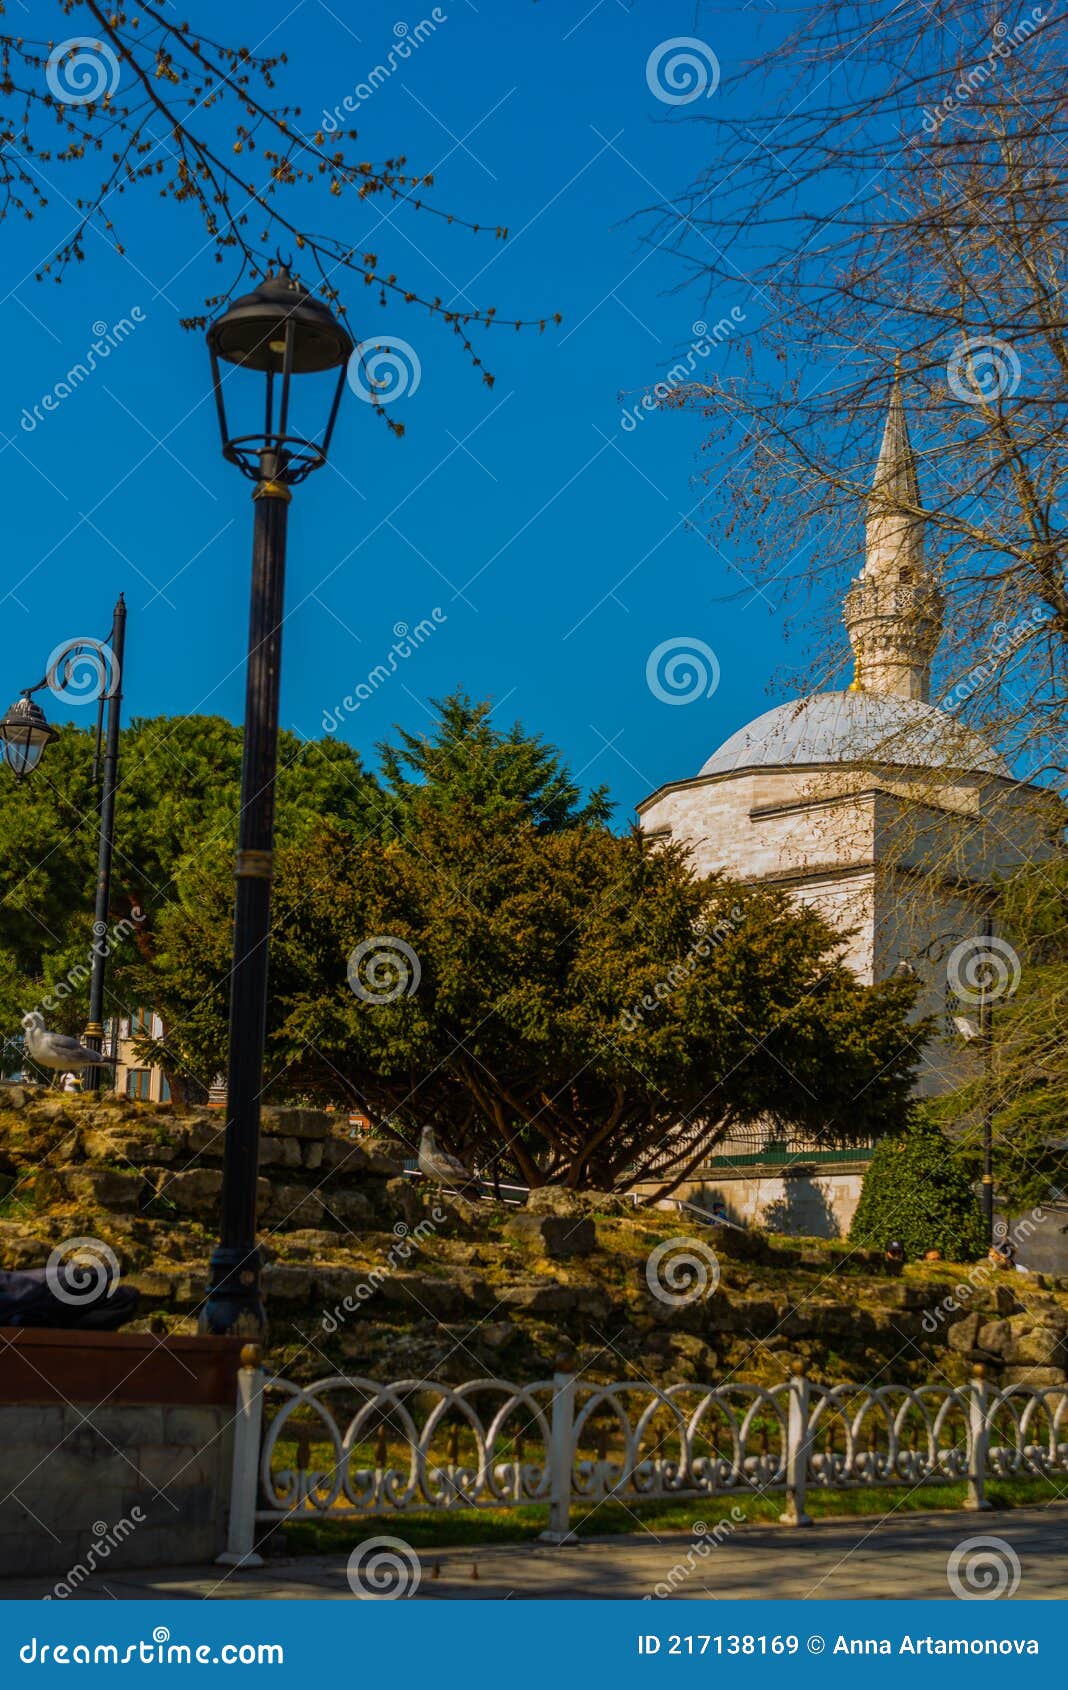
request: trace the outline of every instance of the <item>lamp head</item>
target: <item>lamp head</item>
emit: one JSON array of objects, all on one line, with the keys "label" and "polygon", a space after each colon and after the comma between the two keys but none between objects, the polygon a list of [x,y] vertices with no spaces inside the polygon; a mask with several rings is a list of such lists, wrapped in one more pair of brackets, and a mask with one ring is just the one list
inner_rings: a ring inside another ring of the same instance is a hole
[{"label": "lamp head", "polygon": [[48,744],[58,737],[57,731],[48,723],[43,711],[27,692],[9,707],[0,723],[0,740],[3,746],[3,754],[16,779],[21,780],[35,768]]},{"label": "lamp head", "polygon": [[324,301],[316,299],[283,264],[276,273],[269,273],[257,287],[230,305],[208,330],[209,348],[226,362],[256,371],[281,373],[291,344],[289,370],[294,375],[320,373],[346,364],[353,349],[352,339]]},{"label": "lamp head", "polygon": [[[208,329],[207,338],[224,456],[252,480],[294,483],[325,463],[350,357],[355,347],[351,336],[324,301],[313,296],[283,263],[251,291],[231,304]],[[329,410],[325,428],[317,441],[289,431],[291,380],[334,372],[338,373],[331,397],[324,393]],[[223,372],[221,364],[263,376],[262,427],[250,432],[235,433],[226,419],[227,393],[240,408],[249,385],[241,379],[231,391],[232,372]]]}]

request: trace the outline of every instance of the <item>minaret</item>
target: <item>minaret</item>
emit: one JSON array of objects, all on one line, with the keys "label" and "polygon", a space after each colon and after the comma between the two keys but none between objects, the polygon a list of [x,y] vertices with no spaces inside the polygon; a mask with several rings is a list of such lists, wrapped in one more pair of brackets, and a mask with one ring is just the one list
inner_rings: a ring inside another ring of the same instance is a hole
[{"label": "minaret", "polygon": [[844,618],[856,660],[853,689],[929,702],[931,662],[942,632],[944,601],[936,578],[924,559],[924,528],[915,458],[909,437],[898,372],[895,368],[887,418],[866,517],[865,565],[844,599]]}]

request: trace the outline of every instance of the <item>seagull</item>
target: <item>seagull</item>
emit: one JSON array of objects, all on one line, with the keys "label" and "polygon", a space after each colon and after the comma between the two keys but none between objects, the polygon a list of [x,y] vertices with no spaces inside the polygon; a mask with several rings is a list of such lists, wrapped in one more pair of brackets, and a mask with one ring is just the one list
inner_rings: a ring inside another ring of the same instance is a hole
[{"label": "seagull", "polygon": [[72,1036],[47,1030],[40,1011],[30,1011],[22,1017],[22,1025],[25,1030],[25,1046],[30,1057],[40,1066],[61,1074],[86,1068],[112,1066],[115,1059],[87,1048]]},{"label": "seagull", "polygon": [[428,1179],[449,1189],[460,1190],[466,1187],[480,1188],[478,1178],[455,1156],[438,1146],[433,1129],[429,1124],[422,1129],[417,1164],[420,1172]]}]

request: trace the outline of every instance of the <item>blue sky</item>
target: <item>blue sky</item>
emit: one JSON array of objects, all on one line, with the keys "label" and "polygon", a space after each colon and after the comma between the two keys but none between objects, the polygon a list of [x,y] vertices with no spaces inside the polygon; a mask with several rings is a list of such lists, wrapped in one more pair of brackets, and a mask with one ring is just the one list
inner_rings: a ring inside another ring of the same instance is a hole
[{"label": "blue sky", "polygon": [[[419,384],[389,408],[407,432],[398,442],[366,403],[346,392],[330,465],[296,492],[291,510],[282,722],[309,736],[390,652],[396,626],[434,619],[435,632],[339,729],[368,759],[396,721],[414,732],[430,724],[426,701],[460,685],[559,744],[585,783],[608,782],[623,818],[659,782],[690,775],[723,738],[779,696],[769,689],[785,654],[782,604],[744,588],[745,558],[700,528],[698,417],[657,411],[624,428],[622,415],[695,340],[694,324],[734,317],[736,333],[698,362],[737,358],[762,309],[744,284],[708,302],[667,253],[640,246],[630,215],[681,190],[704,162],[712,130],[692,119],[704,100],[673,109],[654,98],[645,74],[650,54],[671,37],[698,35],[717,55],[727,102],[733,73],[777,20],[762,5],[702,16],[692,5],[579,0],[446,0],[443,20],[359,109],[360,150],[375,159],[399,153],[436,176],[435,202],[470,218],[511,228],[506,244],[380,202],[328,201],[322,211],[413,286],[522,317],[562,312],[560,329],[477,333],[495,386],[483,385],[449,332],[403,302],[380,309],[369,291],[348,283],[345,296],[361,338],[404,338],[418,359]],[[88,181],[70,169],[42,166],[49,207],[37,220],[4,222],[8,366],[1,452],[6,526],[0,668],[7,697],[41,676],[48,653],[65,637],[105,634],[118,590],[128,597],[127,711],[139,715],[212,711],[241,720],[251,521],[248,485],[221,460],[202,337],[178,326],[222,280],[195,213],[159,199],[150,184],[114,202],[125,258],[92,233],[86,262],[59,287],[33,273],[75,219],[71,203]],[[311,129],[386,59],[400,23],[413,30],[431,6],[297,4],[187,8],[191,22],[288,58],[279,87]],[[665,703],[647,683],[649,653],[673,640],[710,646],[720,669],[717,691],[683,706]],[[29,429],[24,420],[106,326],[132,316],[144,319],[85,382]],[[39,25],[56,39],[86,25],[41,7]]]}]

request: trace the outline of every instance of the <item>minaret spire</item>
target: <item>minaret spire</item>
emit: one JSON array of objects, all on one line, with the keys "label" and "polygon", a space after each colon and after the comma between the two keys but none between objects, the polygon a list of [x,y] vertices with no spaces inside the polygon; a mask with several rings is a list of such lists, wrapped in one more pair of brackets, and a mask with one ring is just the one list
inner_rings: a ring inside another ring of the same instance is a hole
[{"label": "minaret spire", "polygon": [[905,414],[898,359],[895,368],[885,425],[866,515],[864,568],[845,597],[844,618],[856,659],[855,689],[928,702],[931,662],[942,631],[943,601],[935,576],[925,561],[924,526],[916,462]]}]

